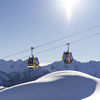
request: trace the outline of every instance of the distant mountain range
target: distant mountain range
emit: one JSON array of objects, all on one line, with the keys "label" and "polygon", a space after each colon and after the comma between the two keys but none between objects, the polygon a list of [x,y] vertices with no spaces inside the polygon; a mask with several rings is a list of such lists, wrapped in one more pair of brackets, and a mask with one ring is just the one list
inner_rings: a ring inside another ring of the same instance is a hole
[{"label": "distant mountain range", "polygon": [[79,62],[75,60],[74,60],[72,64],[63,64],[63,62],[61,61],[57,61],[53,63],[46,66],[41,67],[40,65],[40,68],[34,71],[33,70],[29,70],[27,67],[26,61],[19,60],[15,62],[16,61],[9,60],[11,61],[0,60],[0,86],[4,86],[7,87],[15,85],[26,82],[35,80],[44,75],[49,74],[47,73],[63,70],[73,70],[83,72],[89,74],[98,78],[100,78],[100,61],[96,62],[98,61],[92,61],[84,63]]}]

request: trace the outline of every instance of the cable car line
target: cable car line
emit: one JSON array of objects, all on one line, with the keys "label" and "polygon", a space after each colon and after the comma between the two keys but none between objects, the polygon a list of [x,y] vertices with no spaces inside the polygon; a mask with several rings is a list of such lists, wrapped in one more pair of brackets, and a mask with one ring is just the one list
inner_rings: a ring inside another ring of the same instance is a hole
[{"label": "cable car line", "polygon": [[[70,42],[70,44],[73,44],[83,40],[86,40],[95,36],[100,35],[100,33],[96,33],[96,34],[91,35],[77,40]],[[50,51],[51,50],[52,50],[63,47],[67,44],[63,44],[63,45],[58,46],[45,50],[38,52],[35,53],[38,54],[39,54]]]},{"label": "cable car line", "polygon": [[[100,33],[95,33],[95,34],[87,36],[77,40],[70,42],[70,44],[74,44],[80,41],[86,40],[90,38],[95,37],[99,35],[100,35]],[[65,44],[51,48],[49,48],[49,49],[38,52],[34,53],[37,54],[41,54],[52,50],[60,48],[65,46],[67,44]],[[22,57],[20,58],[25,58],[29,56],[24,56],[26,57]]]},{"label": "cable car line", "polygon": [[100,33],[95,33],[95,34],[87,36],[77,40],[72,41],[71,44],[76,43],[83,40],[86,40],[95,36],[96,37],[98,35],[100,35]]},{"label": "cable car line", "polygon": [[12,54],[4,57],[2,57],[2,59],[7,58],[13,56],[24,53],[30,50],[28,49],[26,50],[25,50],[15,53]]},{"label": "cable car line", "polygon": [[82,33],[92,30],[96,28],[99,28],[100,26],[100,25],[98,25],[96,26],[90,27],[81,31],[74,33],[71,34],[60,38],[55,40],[50,41],[41,45],[35,47],[35,49],[38,48],[43,47],[49,44],[51,44],[55,42],[69,38],[80,34],[81,33]]},{"label": "cable car line", "polygon": [[[73,33],[69,35],[65,36],[55,40],[47,42],[38,46],[34,47],[34,49],[35,49],[46,46],[47,45],[52,44],[58,41],[66,39],[80,34],[81,33],[82,33],[95,29],[100,27],[100,25],[95,25],[97,26],[90,27],[79,32],[77,32],[73,34]],[[24,53],[29,51],[31,49],[28,49],[18,52],[12,54],[1,58],[2,59],[6,58],[20,54]]]},{"label": "cable car line", "polygon": [[[73,62],[73,58],[72,54],[69,50],[69,45],[70,43],[68,43],[57,47],[51,48],[50,49],[39,52],[38,53],[38,54],[41,53],[49,51],[54,49],[59,48],[63,46],[68,45],[68,49],[67,52],[64,52],[62,58],[63,63],[66,64],[71,64]],[[34,57],[33,54],[33,49],[35,48],[31,47],[31,57],[28,58],[27,65],[28,69],[30,69],[34,70],[39,68],[39,62],[38,57]],[[85,40],[92,37],[99,35],[100,35],[100,33],[95,33],[97,34],[94,34],[90,36],[85,37],[78,40],[72,41],[74,42],[71,42],[71,44],[74,43],[84,40]]]}]

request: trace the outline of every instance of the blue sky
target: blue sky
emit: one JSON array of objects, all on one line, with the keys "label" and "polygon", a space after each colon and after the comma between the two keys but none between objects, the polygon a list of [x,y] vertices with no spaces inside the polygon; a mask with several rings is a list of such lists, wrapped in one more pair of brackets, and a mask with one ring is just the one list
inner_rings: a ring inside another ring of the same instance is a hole
[{"label": "blue sky", "polygon": [[[78,32],[85,29],[93,26],[100,25],[100,0],[80,0],[80,1],[73,9],[70,21],[67,18],[67,14],[64,7],[61,4],[62,0],[0,0],[0,49],[0,58],[18,52],[28,49],[32,46],[34,47],[42,44],[71,34],[72,33]],[[84,62],[92,60],[100,61],[100,36],[98,37],[94,37],[84,41],[74,44],[70,46],[70,50],[72,51],[73,55],[76,60]],[[39,57],[40,61],[40,63],[48,63],[58,60],[56,61],[61,60],[61,59],[63,52],[67,50],[67,46],[60,48],[47,52],[40,54],[34,54],[34,55]],[[34,53],[67,43],[68,42],[79,39],[85,36],[100,32],[100,28],[98,28],[81,34],[77,36],[64,40],[49,45],[35,50]],[[29,51],[22,54],[7,58],[7,60],[12,59],[16,60],[17,59],[21,59],[22,57],[30,55]]]}]

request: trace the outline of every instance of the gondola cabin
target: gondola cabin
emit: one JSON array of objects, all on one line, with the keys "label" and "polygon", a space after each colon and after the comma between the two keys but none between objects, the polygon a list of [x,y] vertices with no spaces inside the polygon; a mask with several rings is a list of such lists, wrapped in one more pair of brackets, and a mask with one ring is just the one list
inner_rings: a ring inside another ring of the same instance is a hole
[{"label": "gondola cabin", "polygon": [[34,70],[38,68],[39,68],[39,62],[38,58],[33,56],[33,49],[35,48],[31,47],[31,50],[32,56],[28,58],[27,65],[29,69],[33,69]]},{"label": "gondola cabin", "polygon": [[71,52],[69,52],[69,43],[67,44],[68,46],[68,51],[63,53],[62,59],[63,61],[63,63],[67,64],[71,64],[73,60],[73,57]]}]

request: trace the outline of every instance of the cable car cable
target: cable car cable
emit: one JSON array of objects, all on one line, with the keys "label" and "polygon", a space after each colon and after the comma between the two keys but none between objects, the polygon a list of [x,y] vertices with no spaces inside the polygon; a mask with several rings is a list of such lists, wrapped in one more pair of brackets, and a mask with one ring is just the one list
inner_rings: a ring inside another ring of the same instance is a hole
[{"label": "cable car cable", "polygon": [[[78,35],[78,34],[86,32],[100,27],[100,25],[95,25],[97,26],[90,27],[81,31],[77,32],[73,34],[73,32],[71,35],[65,36],[55,40],[51,41],[48,42],[35,47],[34,49],[35,49],[46,46],[46,45],[51,44],[58,41],[63,40],[67,38],[68,38]],[[1,58],[2,59],[6,58],[20,54],[24,53],[29,51],[31,49],[28,49],[18,52],[12,54]]]},{"label": "cable car cable", "polygon": [[55,40],[50,41],[41,45],[35,47],[35,49],[38,48],[45,46],[49,44],[51,44],[58,41],[63,40],[67,38],[68,38],[78,35],[78,34],[86,32],[92,30],[96,28],[99,28],[100,26],[100,25],[98,25],[96,26],[90,27],[81,31],[74,33],[71,34],[60,38]]},{"label": "cable car cable", "polygon": [[[95,37],[99,35],[100,35],[100,33],[95,33],[95,34],[87,36],[88,37],[84,37],[80,39],[70,42],[70,44],[72,44],[76,43],[80,41],[86,40],[95,36]],[[36,52],[36,54],[40,54],[46,52],[59,48],[63,47],[67,44],[63,44],[63,45],[58,46],[45,50],[38,52]],[[24,57],[21,58],[26,58],[26,56]],[[27,56],[27,57],[28,57],[29,56]]]},{"label": "cable car cable", "polygon": [[[91,38],[95,36],[100,35],[100,33],[96,33],[96,34],[91,35],[77,40],[70,42],[70,44],[73,44],[78,42],[84,40]],[[36,53],[38,54],[42,53],[47,52],[54,49],[60,48],[66,45],[67,44],[63,44],[63,45],[58,46],[45,50],[38,52]]]}]

